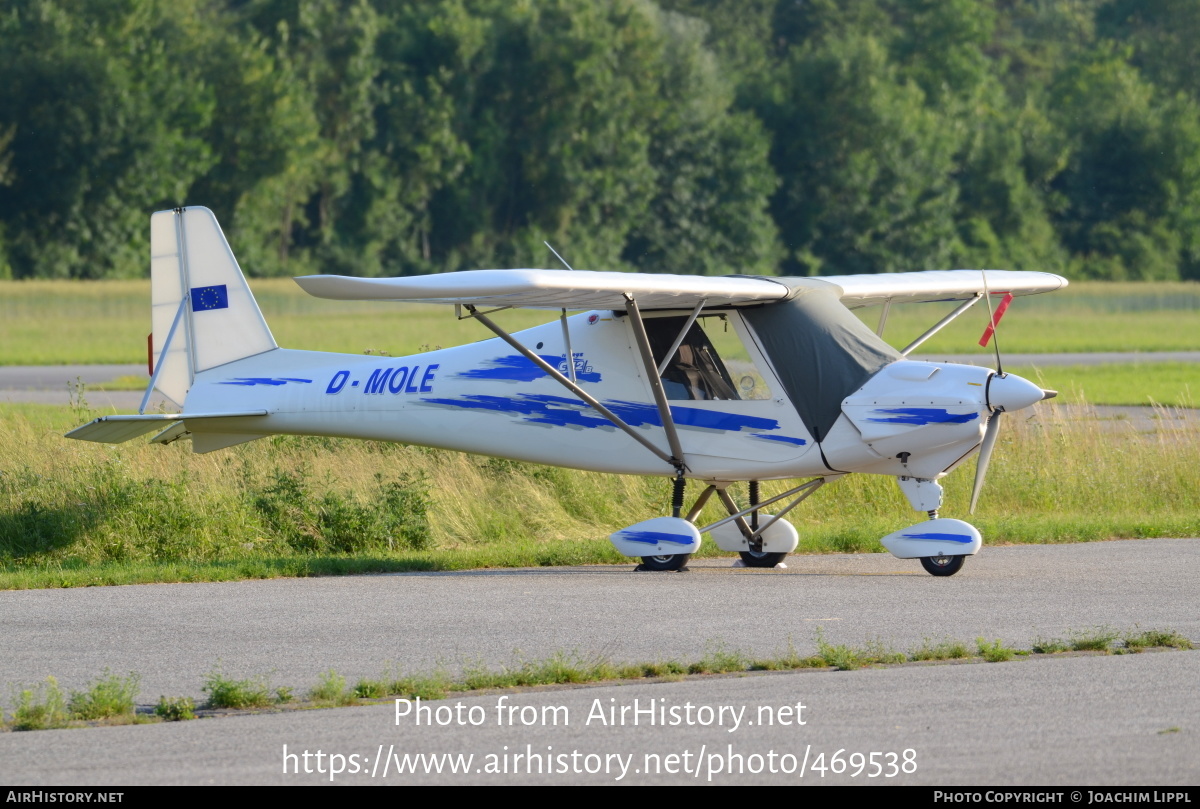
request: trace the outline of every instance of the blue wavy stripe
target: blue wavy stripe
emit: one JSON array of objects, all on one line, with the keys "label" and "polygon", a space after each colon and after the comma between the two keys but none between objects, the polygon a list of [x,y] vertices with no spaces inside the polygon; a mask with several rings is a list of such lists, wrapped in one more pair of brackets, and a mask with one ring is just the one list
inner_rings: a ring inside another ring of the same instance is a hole
[{"label": "blue wavy stripe", "polygon": [[664,532],[644,531],[619,531],[616,536],[621,539],[643,544],[654,545],[661,543],[671,543],[681,545],[692,545],[695,537],[678,535]]},{"label": "blue wavy stripe", "polygon": [[919,539],[939,541],[945,541],[968,544],[974,541],[974,537],[967,535],[945,533],[929,532],[928,533],[912,534],[902,534],[903,537],[909,539]]},{"label": "blue wavy stripe", "polygon": [[[591,428],[612,426],[610,422],[589,406],[578,399],[540,394],[520,394],[516,396],[468,395],[456,398],[422,398],[423,402],[451,407],[512,413],[524,416],[526,421],[553,425]],[[671,407],[672,417],[678,425],[703,429],[734,431],[745,429],[774,430],[779,428],[779,423],[773,419],[682,407]],[[657,407],[651,404],[611,399],[602,403],[630,426],[662,426]]]},{"label": "blue wavy stripe", "polygon": [[807,442],[805,439],[779,435],[753,434],[752,437],[755,438],[780,442],[799,446],[804,446]]},{"label": "blue wavy stripe", "polygon": [[869,417],[867,421],[875,423],[887,423],[921,425],[937,423],[966,423],[978,418],[978,412],[959,414],[950,413],[944,408],[933,408],[902,407],[898,408],[876,409],[874,413],[887,414],[889,417]]},{"label": "blue wavy stripe", "polygon": [[[548,376],[545,371],[524,355],[519,354],[495,358],[486,362],[492,367],[474,369],[458,373],[457,377],[472,379],[511,381],[533,381]],[[577,381],[597,383],[601,381],[601,374],[597,372],[576,372]],[[562,356],[539,355],[543,360],[556,369],[563,363]]]},{"label": "blue wavy stripe", "polygon": [[235,378],[231,381],[224,381],[217,384],[247,386],[265,385],[272,386],[281,386],[290,382],[303,383],[311,383],[312,379],[286,378],[260,378],[251,377],[247,378]]}]

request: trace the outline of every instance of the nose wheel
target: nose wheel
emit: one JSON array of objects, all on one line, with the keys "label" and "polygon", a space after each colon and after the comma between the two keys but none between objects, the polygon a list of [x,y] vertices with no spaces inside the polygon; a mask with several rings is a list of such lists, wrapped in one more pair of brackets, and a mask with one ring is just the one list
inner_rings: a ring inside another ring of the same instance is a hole
[{"label": "nose wheel", "polygon": [[920,558],[922,565],[927,572],[935,576],[951,576],[960,571],[965,561],[966,555],[958,555],[954,556],[937,556]]}]

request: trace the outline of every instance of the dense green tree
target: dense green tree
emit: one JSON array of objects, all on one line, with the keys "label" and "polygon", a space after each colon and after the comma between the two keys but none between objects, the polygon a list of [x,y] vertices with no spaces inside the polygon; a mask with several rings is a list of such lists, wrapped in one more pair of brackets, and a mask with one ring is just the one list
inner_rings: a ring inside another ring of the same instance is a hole
[{"label": "dense green tree", "polygon": [[1073,147],[1067,165],[1053,181],[1053,188],[1062,198],[1056,217],[1064,242],[1073,255],[1078,275],[1116,279],[1171,279],[1192,273],[1196,225],[1200,223],[1200,108],[1184,96],[1162,99],[1119,52],[1092,53],[1080,59],[1058,78],[1051,93],[1052,108],[1070,134]]},{"label": "dense green tree", "polygon": [[773,97],[761,113],[776,137],[771,159],[783,181],[772,208],[789,254],[784,271],[801,274],[873,273],[944,267],[955,246],[954,213],[958,189],[953,181],[954,155],[961,145],[962,131],[949,126],[927,105],[924,93],[913,81],[901,81],[882,44],[870,36],[852,36],[792,49]]},{"label": "dense green tree", "polygon": [[119,0],[101,5],[75,0],[15,0],[0,17],[0,64],[5,64],[4,81],[0,82],[0,132],[11,132],[8,183],[0,187],[0,214],[13,273],[18,277],[93,277],[144,271],[148,239],[145,210],[182,203],[189,185],[212,164],[212,150],[201,136],[212,113],[212,96],[186,57],[189,40],[187,5],[153,0]]},{"label": "dense green tree", "polygon": [[1200,5],[1190,0],[524,0],[112,0],[9,0],[0,17],[0,277],[96,277],[145,273],[148,212],[177,204],[205,204],[215,209],[247,271],[257,274],[341,273],[395,275],[489,266],[556,265],[541,241],[549,240],[576,266],[663,272],[876,272],[954,266],[1038,268],[1097,278],[1200,278],[1200,87],[1193,44],[1200,32]]},{"label": "dense green tree", "polygon": [[654,196],[643,219],[632,227],[623,256],[635,268],[648,272],[715,274],[774,274],[781,253],[776,229],[766,207],[778,181],[768,162],[769,141],[757,119],[751,113],[732,113],[733,87],[721,74],[715,55],[704,46],[708,26],[698,19],[668,12],[659,15],[658,26],[664,39],[661,65],[656,72],[661,103],[650,125],[649,159],[656,175]]}]

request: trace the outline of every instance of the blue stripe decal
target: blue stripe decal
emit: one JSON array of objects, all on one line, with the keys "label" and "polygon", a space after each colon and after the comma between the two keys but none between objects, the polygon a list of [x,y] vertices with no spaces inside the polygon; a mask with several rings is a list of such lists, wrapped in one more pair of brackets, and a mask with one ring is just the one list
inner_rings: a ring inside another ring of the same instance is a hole
[{"label": "blue stripe decal", "polygon": [[797,446],[804,446],[807,442],[805,439],[779,435],[751,434],[753,438],[775,441],[783,443],[790,444]]},{"label": "blue stripe decal", "polygon": [[[520,394],[512,397],[485,395],[468,395],[457,398],[422,398],[422,402],[449,407],[512,413],[524,416],[524,420],[533,423],[587,428],[612,427],[612,423],[579,399],[539,394]],[[778,421],[766,418],[683,407],[671,407],[672,416],[678,426],[721,431],[736,431],[744,429],[767,430],[779,429]],[[663,426],[656,407],[651,404],[619,400],[611,400],[603,402],[614,414],[633,427],[646,426]]]},{"label": "blue stripe decal", "polygon": [[621,531],[616,534],[617,538],[624,540],[651,545],[655,545],[664,542],[682,545],[691,545],[694,541],[694,537],[683,535],[677,535],[663,532],[645,531]]},{"label": "blue stripe decal", "polygon": [[947,541],[965,544],[968,544],[974,541],[974,536],[966,535],[930,532],[931,533],[909,534],[902,534],[902,537],[908,539],[919,539],[939,541]]},{"label": "blue stripe decal", "polygon": [[265,385],[272,386],[281,386],[290,382],[303,383],[311,383],[312,379],[286,378],[260,378],[250,377],[248,378],[235,378],[231,381],[224,381],[217,384],[247,386]]},{"label": "blue stripe decal", "polygon": [[888,415],[885,417],[869,417],[867,421],[875,423],[885,423],[923,425],[938,423],[966,423],[978,418],[978,411],[964,414],[951,414],[944,408],[899,407],[897,408],[875,409],[875,413]]},{"label": "blue stripe decal", "polygon": [[[509,381],[534,381],[548,376],[545,371],[524,355],[519,354],[495,358],[486,362],[490,367],[473,369],[456,374],[457,377],[473,379]],[[602,377],[599,372],[583,370],[576,368],[576,379],[581,382],[599,383]],[[563,372],[564,360],[563,356],[537,355],[550,365]]]}]

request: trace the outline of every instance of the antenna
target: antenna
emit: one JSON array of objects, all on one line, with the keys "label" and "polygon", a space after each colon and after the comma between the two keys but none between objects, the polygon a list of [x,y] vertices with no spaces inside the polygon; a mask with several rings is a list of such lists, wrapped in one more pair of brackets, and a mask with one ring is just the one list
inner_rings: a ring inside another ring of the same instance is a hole
[{"label": "antenna", "polygon": [[573,271],[573,267],[570,266],[555,249],[551,246],[549,242],[544,240],[544,243],[559,260],[567,269]]}]

